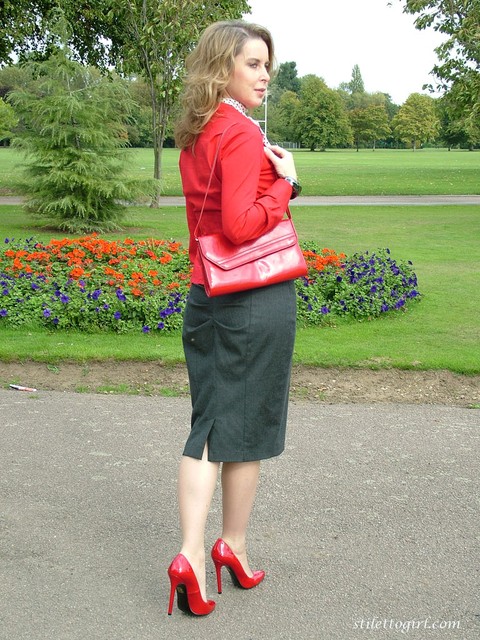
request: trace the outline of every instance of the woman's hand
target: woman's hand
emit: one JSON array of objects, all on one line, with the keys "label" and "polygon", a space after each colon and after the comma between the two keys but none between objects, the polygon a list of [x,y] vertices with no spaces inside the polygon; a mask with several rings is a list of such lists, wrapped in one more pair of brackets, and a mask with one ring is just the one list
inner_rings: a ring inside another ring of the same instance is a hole
[{"label": "woman's hand", "polygon": [[297,174],[294,162],[293,155],[288,151],[276,145],[264,146],[265,153],[268,158],[273,164],[278,176],[282,178],[288,176],[297,179]]}]

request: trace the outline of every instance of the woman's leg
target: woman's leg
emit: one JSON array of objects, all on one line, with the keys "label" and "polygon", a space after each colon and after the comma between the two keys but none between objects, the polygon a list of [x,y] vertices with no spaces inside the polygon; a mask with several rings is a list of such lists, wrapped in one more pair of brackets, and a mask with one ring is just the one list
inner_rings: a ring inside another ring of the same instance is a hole
[{"label": "woman's leg", "polygon": [[246,533],[257,490],[260,467],[260,461],[237,463],[222,463],[222,493],[223,515],[223,526],[222,537],[238,558],[248,576],[253,576],[248,564],[246,548]]},{"label": "woman's leg", "polygon": [[208,461],[208,454],[206,446],[201,460],[182,455],[179,473],[178,487],[180,518],[183,539],[181,552],[189,561],[197,577],[203,599],[206,600],[205,543],[204,536],[206,523],[212,498],[215,490],[218,475],[219,463]]}]

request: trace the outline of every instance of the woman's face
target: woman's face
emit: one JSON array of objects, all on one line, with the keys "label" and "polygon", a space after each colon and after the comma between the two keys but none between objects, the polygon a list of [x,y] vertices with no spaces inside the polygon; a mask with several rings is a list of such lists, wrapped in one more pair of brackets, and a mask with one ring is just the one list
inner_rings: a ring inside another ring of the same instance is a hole
[{"label": "woman's face", "polygon": [[236,57],[233,71],[229,82],[226,88],[226,95],[236,100],[242,104],[248,109],[252,109],[261,105],[266,93],[268,83],[270,79],[268,71],[270,65],[268,48],[265,42],[261,39],[247,39],[242,50]]}]

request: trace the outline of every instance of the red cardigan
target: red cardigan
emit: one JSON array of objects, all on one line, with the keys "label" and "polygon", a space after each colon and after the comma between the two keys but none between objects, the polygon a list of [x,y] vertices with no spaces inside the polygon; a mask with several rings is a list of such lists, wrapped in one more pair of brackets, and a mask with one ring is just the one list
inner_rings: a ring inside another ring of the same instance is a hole
[{"label": "red cardigan", "polygon": [[195,232],[218,144],[224,131],[212,180],[207,197],[198,235],[223,232],[235,245],[257,237],[273,228],[284,217],[292,191],[291,186],[284,179],[278,179],[274,168],[264,153],[263,134],[259,126],[230,105],[221,102],[217,111],[197,139],[193,149],[182,150],[179,163],[186,203],[187,219],[190,237],[189,254],[193,267],[191,283],[203,284],[203,274],[197,258],[197,244],[195,240]]}]

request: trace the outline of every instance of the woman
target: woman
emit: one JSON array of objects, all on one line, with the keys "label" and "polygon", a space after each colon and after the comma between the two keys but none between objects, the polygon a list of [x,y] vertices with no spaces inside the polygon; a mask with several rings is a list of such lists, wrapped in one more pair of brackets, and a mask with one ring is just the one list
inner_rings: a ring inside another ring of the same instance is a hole
[{"label": "woman", "polygon": [[180,464],[178,490],[183,544],[167,571],[172,585],[168,613],[172,612],[175,590],[179,607],[197,615],[206,615],[214,609],[216,603],[207,599],[204,536],[205,526],[221,463],[223,522],[222,534],[213,547],[211,555],[216,568],[218,589],[221,594],[221,569],[226,566],[238,586],[248,589],[258,585],[264,578],[264,571],[251,571],[247,558],[246,532],[256,492],[261,459],[279,455],[284,448],[289,383],[296,321],[296,300],[294,282],[290,281],[249,291],[210,298],[206,295],[201,267],[198,260],[195,233],[200,212],[205,204],[199,235],[222,231],[235,245],[259,237],[282,221],[289,201],[299,190],[292,154],[278,147],[268,145],[258,124],[246,112],[261,105],[266,93],[274,60],[273,43],[269,32],[260,26],[238,21],[218,22],[208,27],[186,62],[187,76],[183,100],[183,115],[177,127],[176,140],[181,149],[180,166],[190,237],[189,252],[193,267],[190,293],[184,317],[183,340],[192,397],[192,426]]}]

